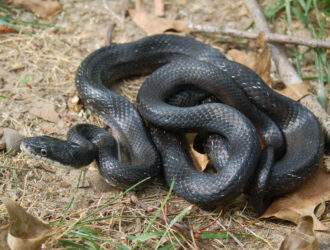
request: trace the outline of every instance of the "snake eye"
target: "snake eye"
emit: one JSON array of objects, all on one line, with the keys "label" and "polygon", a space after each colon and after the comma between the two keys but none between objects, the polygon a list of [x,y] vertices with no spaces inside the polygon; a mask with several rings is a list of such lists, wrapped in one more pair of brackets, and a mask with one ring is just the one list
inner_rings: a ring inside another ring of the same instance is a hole
[{"label": "snake eye", "polygon": [[43,148],[40,150],[40,152],[42,156],[46,156],[47,154],[47,150]]}]

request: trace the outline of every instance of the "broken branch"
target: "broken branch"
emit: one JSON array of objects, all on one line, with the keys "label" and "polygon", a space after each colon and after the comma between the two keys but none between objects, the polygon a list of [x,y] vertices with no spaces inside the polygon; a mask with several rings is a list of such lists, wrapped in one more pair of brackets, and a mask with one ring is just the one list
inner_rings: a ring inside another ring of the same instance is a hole
[{"label": "broken branch", "polygon": [[[275,33],[271,33],[270,31],[266,31],[264,36],[267,42],[294,44],[301,45],[309,47],[316,48],[316,47],[330,49],[330,42],[320,40],[316,39],[310,39],[287,35]],[[189,22],[188,27],[192,32],[220,33],[221,34],[238,37],[252,39],[258,39],[260,33],[256,32],[244,31],[222,26],[217,27],[208,25],[201,25],[190,23]]]}]

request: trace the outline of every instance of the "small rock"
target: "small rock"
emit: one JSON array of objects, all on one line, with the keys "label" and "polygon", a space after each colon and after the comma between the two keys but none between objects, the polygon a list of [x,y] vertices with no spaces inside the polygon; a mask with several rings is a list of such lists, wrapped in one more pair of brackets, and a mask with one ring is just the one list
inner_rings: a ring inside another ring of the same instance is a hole
[{"label": "small rock", "polygon": [[5,141],[7,152],[9,152],[16,153],[20,151],[20,145],[23,139],[23,136],[15,130],[9,128],[5,128],[4,131],[3,136]]}]

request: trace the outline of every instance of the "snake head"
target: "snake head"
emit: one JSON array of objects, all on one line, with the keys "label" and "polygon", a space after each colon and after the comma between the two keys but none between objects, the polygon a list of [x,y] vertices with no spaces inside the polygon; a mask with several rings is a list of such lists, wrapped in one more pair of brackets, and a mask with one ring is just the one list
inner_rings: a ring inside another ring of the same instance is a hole
[{"label": "snake head", "polygon": [[76,144],[51,137],[47,136],[40,136],[34,137],[25,138],[21,144],[21,149],[30,155],[40,159],[48,161],[57,166],[67,168],[78,168],[87,165],[93,161],[95,157],[95,152],[88,149],[80,146]]}]

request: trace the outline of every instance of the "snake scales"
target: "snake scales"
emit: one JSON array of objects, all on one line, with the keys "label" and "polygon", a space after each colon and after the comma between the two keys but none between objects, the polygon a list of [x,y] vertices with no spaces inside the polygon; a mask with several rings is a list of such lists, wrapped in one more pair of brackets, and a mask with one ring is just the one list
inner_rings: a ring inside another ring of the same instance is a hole
[{"label": "snake scales", "polygon": [[[89,55],[82,63],[77,71],[76,80],[77,90],[84,104],[112,129],[114,138],[104,130],[91,125],[77,125],[68,132],[68,142],[46,136],[23,139],[22,148],[30,154],[76,168],[89,164],[92,160],[96,159],[101,173],[107,182],[120,188],[125,188],[147,177],[156,177],[162,170],[168,184],[175,178],[174,191],[190,201],[203,204],[225,202],[233,199],[243,192],[250,193],[253,206],[261,213],[272,198],[293,190],[311,176],[317,167],[323,152],[323,136],[319,123],[311,112],[298,103],[272,91],[255,72],[237,63],[228,60],[217,50],[193,39],[171,35],[154,35],[131,43],[114,45],[101,48]],[[194,168],[182,134],[188,132],[199,133],[200,149],[208,154],[217,173],[201,173]],[[140,89],[137,101],[138,110],[122,96],[109,90],[109,86],[120,79],[152,73]],[[121,161],[118,155],[118,142],[127,156],[128,164]],[[149,124],[150,132],[146,129],[145,120]]]}]

